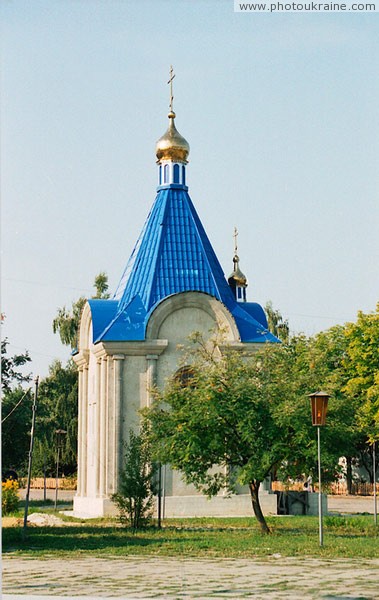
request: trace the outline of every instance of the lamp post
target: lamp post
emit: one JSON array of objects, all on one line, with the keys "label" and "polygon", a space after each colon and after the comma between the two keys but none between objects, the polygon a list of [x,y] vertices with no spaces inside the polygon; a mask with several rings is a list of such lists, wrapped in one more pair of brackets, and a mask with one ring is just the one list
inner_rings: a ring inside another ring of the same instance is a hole
[{"label": "lamp post", "polygon": [[374,522],[376,526],[377,524],[377,503],[376,482],[376,441],[374,441],[373,444],[372,456],[373,464],[373,482],[374,504]]},{"label": "lamp post", "polygon": [[323,533],[322,510],[322,495],[321,472],[321,460],[320,437],[320,427],[325,425],[328,403],[330,395],[322,391],[309,394],[311,404],[312,418],[312,425],[317,427],[318,453],[318,469],[319,491],[318,503],[319,509],[319,542],[320,546],[323,546]]},{"label": "lamp post", "polygon": [[67,434],[67,431],[66,431],[62,429],[57,429],[55,432],[57,436],[57,454],[56,475],[56,479],[55,496],[55,500],[54,507],[55,511],[57,509],[58,489],[59,466],[60,450],[61,446],[62,436]]}]

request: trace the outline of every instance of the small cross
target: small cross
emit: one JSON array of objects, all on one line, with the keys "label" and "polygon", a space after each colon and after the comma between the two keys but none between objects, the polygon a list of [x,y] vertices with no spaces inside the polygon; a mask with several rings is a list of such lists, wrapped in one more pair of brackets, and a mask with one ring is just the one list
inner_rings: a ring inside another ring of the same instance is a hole
[{"label": "small cross", "polygon": [[234,253],[237,254],[237,243],[238,231],[236,227],[234,227],[234,235],[233,233],[234,241]]},{"label": "small cross", "polygon": [[166,83],[170,84],[170,111],[173,112],[173,98],[174,100],[173,91],[173,87],[172,83],[175,76],[174,72],[173,74],[173,68],[171,64],[170,71],[170,78],[168,82]]}]

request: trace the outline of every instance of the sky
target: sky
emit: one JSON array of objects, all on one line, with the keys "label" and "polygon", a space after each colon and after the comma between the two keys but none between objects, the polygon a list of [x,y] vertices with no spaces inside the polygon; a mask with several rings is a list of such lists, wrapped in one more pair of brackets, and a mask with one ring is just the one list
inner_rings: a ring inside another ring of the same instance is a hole
[{"label": "sky", "polygon": [[69,307],[80,295],[91,296],[94,278],[102,270],[108,274],[110,291],[114,292],[155,197],[157,182],[155,142],[167,129],[169,65],[174,66],[174,105],[177,128],[191,146],[187,176],[188,190],[227,277],[233,269],[234,225],[239,229],[238,248],[241,269],[248,278],[248,300],[265,304],[269,299],[288,321],[292,331],[313,335],[334,325],[356,320],[357,311],[372,312],[378,300],[379,262],[379,13],[295,13],[279,14],[233,13],[233,0],[4,0],[1,5],[2,69],[1,151],[2,155],[1,270],[1,310],[6,316],[0,333],[9,340],[9,354],[30,351],[33,375],[46,376],[53,359],[68,360],[70,351],[51,330],[58,308]]}]

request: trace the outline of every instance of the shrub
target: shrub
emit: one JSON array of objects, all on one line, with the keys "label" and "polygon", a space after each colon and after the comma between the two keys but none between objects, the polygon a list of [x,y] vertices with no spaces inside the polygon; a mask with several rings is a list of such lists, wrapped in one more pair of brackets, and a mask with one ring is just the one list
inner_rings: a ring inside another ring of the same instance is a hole
[{"label": "shrub", "polygon": [[19,498],[18,491],[19,487],[17,481],[10,479],[2,483],[2,514],[5,515],[9,514],[18,510],[19,504]]},{"label": "shrub", "polygon": [[121,473],[119,491],[112,496],[112,500],[118,508],[120,521],[125,525],[129,525],[135,530],[139,529],[149,524],[153,515],[153,507],[155,490],[153,481],[154,471],[152,465],[150,449],[146,431],[143,428],[138,436],[131,430],[129,436],[129,443],[126,444],[125,461],[125,465],[124,469]]}]

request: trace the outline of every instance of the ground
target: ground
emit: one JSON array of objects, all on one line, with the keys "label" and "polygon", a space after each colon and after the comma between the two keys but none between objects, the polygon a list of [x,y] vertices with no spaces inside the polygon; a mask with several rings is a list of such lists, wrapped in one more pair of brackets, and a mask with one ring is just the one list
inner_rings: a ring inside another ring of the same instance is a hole
[{"label": "ground", "polygon": [[[100,598],[149,599],[233,599],[248,598],[271,600],[296,599],[348,599],[371,600],[379,598],[379,556],[368,559],[351,559],[287,558],[274,554],[265,558],[243,559],[208,559],[136,557],[112,558],[81,557],[73,559],[51,557],[42,559],[9,555],[3,557],[3,600],[22,600],[26,598],[48,600],[62,598],[84,598],[94,600]],[[329,510],[342,513],[363,512],[373,512],[373,498],[342,497],[329,499]],[[65,498],[72,493],[62,492]]]},{"label": "ground", "polygon": [[[36,595],[64,596],[107,597],[146,599],[194,599],[249,598],[270,600],[347,598],[374,599],[379,597],[378,571],[379,559],[368,560],[331,560],[287,558],[273,556],[265,560],[227,559],[218,560],[159,558],[128,558],[118,559],[82,558],[74,560],[61,559],[37,560],[26,558],[11,557],[4,560],[3,585],[7,594]],[[3,600],[11,600],[6,594]]]}]

